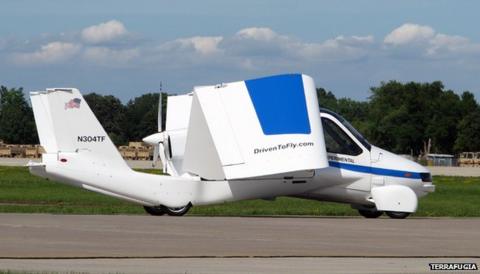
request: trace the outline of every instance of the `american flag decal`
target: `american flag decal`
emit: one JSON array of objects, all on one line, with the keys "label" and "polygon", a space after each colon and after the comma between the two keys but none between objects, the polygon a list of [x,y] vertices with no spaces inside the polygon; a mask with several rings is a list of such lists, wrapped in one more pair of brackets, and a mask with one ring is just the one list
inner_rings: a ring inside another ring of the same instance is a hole
[{"label": "american flag decal", "polygon": [[77,98],[75,98],[65,103],[65,110],[67,109],[80,108],[81,99]]}]

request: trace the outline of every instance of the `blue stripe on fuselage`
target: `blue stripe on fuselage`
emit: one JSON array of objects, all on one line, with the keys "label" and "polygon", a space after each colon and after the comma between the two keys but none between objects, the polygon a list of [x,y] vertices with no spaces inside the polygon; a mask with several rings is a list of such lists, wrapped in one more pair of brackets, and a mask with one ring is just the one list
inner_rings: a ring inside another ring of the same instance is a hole
[{"label": "blue stripe on fuselage", "polygon": [[421,174],[417,172],[405,171],[388,169],[380,168],[365,166],[351,164],[332,161],[329,162],[330,167],[333,167],[357,172],[374,174],[375,175],[379,175],[397,177],[412,179],[421,179]]}]

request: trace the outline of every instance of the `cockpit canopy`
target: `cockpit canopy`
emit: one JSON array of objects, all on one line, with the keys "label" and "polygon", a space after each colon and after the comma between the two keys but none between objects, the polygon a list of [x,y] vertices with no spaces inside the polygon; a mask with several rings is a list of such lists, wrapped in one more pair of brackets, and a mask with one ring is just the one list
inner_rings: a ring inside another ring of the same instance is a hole
[{"label": "cockpit canopy", "polygon": [[[324,108],[320,108],[320,112],[326,113],[332,116],[339,121],[342,125],[346,127],[350,132],[367,150],[371,151],[371,145],[365,137],[359,132],[344,118],[340,115],[328,109]],[[326,140],[328,137],[327,135],[333,135],[341,139],[338,139],[348,146],[348,143],[352,141],[346,136],[341,138],[341,133],[334,131],[342,130],[335,127],[326,120],[322,119],[323,124],[325,133],[331,133],[325,135]],[[337,152],[337,153],[348,154],[356,153],[356,149],[352,147],[350,148],[353,150],[348,153]],[[358,153],[352,155],[357,155],[361,153],[361,151]],[[349,139],[344,138],[346,137]]]}]

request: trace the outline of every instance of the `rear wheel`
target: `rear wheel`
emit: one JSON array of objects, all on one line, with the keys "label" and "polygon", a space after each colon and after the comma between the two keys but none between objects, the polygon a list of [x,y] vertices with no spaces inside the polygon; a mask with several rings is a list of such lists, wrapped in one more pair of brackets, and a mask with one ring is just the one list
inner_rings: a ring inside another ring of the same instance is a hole
[{"label": "rear wheel", "polygon": [[407,218],[410,214],[411,213],[405,212],[401,212],[387,211],[386,213],[390,218],[395,219],[403,219]]},{"label": "rear wheel", "polygon": [[163,211],[167,214],[171,216],[182,216],[186,214],[189,210],[191,207],[191,203],[188,204],[182,207],[174,207],[176,208],[162,206]]},{"label": "rear wheel", "polygon": [[160,216],[165,214],[166,213],[163,206],[153,206],[155,207],[148,206],[144,206],[145,211],[149,214],[155,216]]},{"label": "rear wheel", "polygon": [[372,210],[366,210],[358,209],[359,214],[366,218],[376,218],[380,217],[383,213],[382,211]]}]

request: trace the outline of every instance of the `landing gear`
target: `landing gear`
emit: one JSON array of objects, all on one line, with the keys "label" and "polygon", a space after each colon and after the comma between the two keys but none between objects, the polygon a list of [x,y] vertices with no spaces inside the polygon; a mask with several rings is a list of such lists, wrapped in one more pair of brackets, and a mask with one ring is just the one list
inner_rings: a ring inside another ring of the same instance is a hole
[{"label": "landing gear", "polygon": [[178,207],[174,208],[165,207],[163,206],[164,211],[170,216],[182,216],[186,214],[189,210],[191,208],[191,204],[190,203],[182,207]]},{"label": "landing gear", "polygon": [[177,207],[173,208],[164,206],[163,205],[150,207],[151,206],[144,206],[145,211],[151,215],[156,216],[160,216],[166,214],[170,216],[182,216],[186,214],[192,206],[191,203],[188,204],[182,207]]},{"label": "landing gear", "polygon": [[[384,212],[382,211],[372,210],[358,209],[359,214],[366,218],[377,218],[381,216]],[[389,211],[385,211],[385,214],[391,218],[394,219],[403,219],[407,218],[410,214],[411,213],[405,212],[399,212]]]},{"label": "landing gear", "polygon": [[358,209],[359,214],[366,218],[376,218],[380,217],[383,213],[382,211],[372,210],[370,210]]},{"label": "landing gear", "polygon": [[152,207],[148,206],[144,206],[145,211],[149,214],[155,216],[161,216],[165,214],[165,212],[162,207],[163,206],[156,206]]},{"label": "landing gear", "polygon": [[410,215],[410,213],[406,212],[399,212],[389,211],[384,212],[391,218],[394,219],[404,219]]}]

